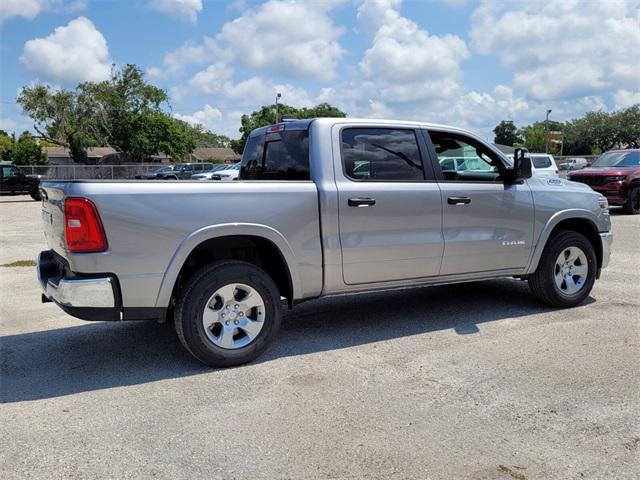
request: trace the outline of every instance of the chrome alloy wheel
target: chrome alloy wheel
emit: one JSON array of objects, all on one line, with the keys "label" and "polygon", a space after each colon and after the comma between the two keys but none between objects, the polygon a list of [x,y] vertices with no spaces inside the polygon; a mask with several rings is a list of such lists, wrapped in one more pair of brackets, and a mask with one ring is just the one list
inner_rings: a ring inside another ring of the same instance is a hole
[{"label": "chrome alloy wheel", "polygon": [[556,260],[554,272],[554,279],[557,286],[564,295],[572,295],[576,293],[583,287],[586,282],[589,268],[586,255],[579,247],[568,247],[561,252]]},{"label": "chrome alloy wheel", "polygon": [[236,349],[244,347],[253,341],[263,328],[266,310],[264,300],[255,289],[245,284],[233,283],[219,288],[208,300],[203,313],[202,320],[205,332],[208,338],[217,346],[226,349]]}]

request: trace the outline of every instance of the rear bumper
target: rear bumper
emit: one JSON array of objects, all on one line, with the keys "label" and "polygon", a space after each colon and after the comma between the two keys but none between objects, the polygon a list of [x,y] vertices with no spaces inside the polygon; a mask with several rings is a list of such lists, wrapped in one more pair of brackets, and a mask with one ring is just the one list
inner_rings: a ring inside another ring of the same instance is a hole
[{"label": "rear bumper", "polygon": [[101,274],[83,275],[71,271],[67,261],[53,251],[42,251],[38,257],[36,266],[37,274],[42,290],[42,302],[52,301],[69,314],[80,319],[94,321],[145,320],[164,320],[166,313],[166,308],[129,307],[123,308],[118,278],[113,274]]},{"label": "rear bumper", "polygon": [[76,307],[111,308],[115,307],[115,299],[111,278],[105,278],[75,279],[57,278],[52,279],[48,279],[44,288],[44,295],[48,298],[63,306]]},{"label": "rear bumper", "polygon": [[602,247],[602,262],[600,266],[601,269],[607,267],[609,263],[611,254],[611,249],[613,241],[613,232],[600,232],[601,243]]}]

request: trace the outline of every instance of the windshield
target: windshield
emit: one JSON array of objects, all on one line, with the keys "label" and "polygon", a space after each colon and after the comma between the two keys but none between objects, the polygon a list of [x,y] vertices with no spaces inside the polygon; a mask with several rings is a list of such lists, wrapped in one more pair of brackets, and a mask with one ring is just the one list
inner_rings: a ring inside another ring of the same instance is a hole
[{"label": "windshield", "polygon": [[625,167],[640,166],[640,152],[636,151],[621,151],[619,152],[609,152],[602,155],[592,164],[592,167]]},{"label": "windshield", "polygon": [[159,169],[154,170],[154,173],[158,173],[172,171],[173,167],[169,166],[164,166],[166,167],[157,168]]}]

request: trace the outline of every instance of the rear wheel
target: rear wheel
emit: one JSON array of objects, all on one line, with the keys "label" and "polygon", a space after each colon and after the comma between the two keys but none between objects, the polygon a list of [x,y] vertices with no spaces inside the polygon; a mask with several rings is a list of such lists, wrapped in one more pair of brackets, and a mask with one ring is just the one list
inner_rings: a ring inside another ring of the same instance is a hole
[{"label": "rear wheel", "polygon": [[640,214],[640,187],[636,185],[631,190],[628,197],[627,201],[623,207],[625,212],[629,214]]},{"label": "rear wheel", "polygon": [[535,295],[542,301],[552,306],[565,308],[580,304],[589,294],[594,284],[597,268],[597,259],[592,245],[584,235],[571,231],[560,231],[549,240],[545,248],[536,271],[529,279],[529,285]]},{"label": "rear wheel", "polygon": [[277,334],[281,323],[280,295],[274,282],[264,271],[252,264],[236,261],[225,261],[211,264],[203,268],[190,279],[178,299],[175,314],[175,327],[180,340],[188,351],[201,362],[214,367],[225,367],[243,364],[255,359],[266,350]]}]

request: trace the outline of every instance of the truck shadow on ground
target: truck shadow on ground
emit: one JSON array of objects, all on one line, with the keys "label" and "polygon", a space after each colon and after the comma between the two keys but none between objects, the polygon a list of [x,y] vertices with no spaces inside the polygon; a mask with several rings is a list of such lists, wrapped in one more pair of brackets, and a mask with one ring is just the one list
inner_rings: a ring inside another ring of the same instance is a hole
[{"label": "truck shadow on ground", "polygon": [[[483,323],[554,311],[537,302],[529,292],[525,283],[509,279],[446,286],[415,288],[362,295],[341,296],[303,303],[285,315],[281,332],[270,350],[247,368],[284,357],[316,353],[453,328],[459,335],[476,334]],[[1,338],[1,365],[0,400],[5,403],[43,399],[108,388],[140,384],[161,380],[203,374],[215,375],[217,371],[200,365],[180,345],[171,323],[159,325],[153,322],[131,322],[115,323],[105,322],[8,336]],[[595,301],[590,296],[585,303]]]}]

